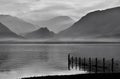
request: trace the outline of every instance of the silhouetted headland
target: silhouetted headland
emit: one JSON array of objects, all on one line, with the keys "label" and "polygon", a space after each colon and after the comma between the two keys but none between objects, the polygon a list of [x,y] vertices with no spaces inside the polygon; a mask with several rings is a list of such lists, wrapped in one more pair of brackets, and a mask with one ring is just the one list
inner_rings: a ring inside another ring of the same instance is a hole
[{"label": "silhouetted headland", "polygon": [[70,75],[66,76],[68,75],[60,76],[51,76],[41,77],[37,77],[23,78],[24,79],[119,79],[120,78],[120,74],[118,73],[113,73],[115,74],[108,73],[104,74],[100,73],[102,74],[89,74],[75,75]]}]

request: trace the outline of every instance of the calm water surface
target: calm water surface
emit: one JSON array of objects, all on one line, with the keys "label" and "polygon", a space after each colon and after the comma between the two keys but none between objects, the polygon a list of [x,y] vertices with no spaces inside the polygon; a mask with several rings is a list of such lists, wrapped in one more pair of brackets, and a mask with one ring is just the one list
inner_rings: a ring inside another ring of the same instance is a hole
[{"label": "calm water surface", "polygon": [[[27,73],[32,74],[30,72],[38,74],[48,74],[53,73],[59,71],[66,71],[67,69],[67,57],[68,53],[70,53],[74,56],[87,57],[98,57],[103,58],[101,57],[112,58],[119,59],[120,57],[120,45],[118,44],[108,44],[104,45],[98,44],[100,45],[90,44],[76,44],[78,45],[72,44],[48,44],[50,45],[44,44],[10,44],[1,44],[0,47],[0,71],[16,71],[20,73],[21,71],[21,75],[25,75],[25,73]],[[24,74],[22,73],[25,72]]]}]

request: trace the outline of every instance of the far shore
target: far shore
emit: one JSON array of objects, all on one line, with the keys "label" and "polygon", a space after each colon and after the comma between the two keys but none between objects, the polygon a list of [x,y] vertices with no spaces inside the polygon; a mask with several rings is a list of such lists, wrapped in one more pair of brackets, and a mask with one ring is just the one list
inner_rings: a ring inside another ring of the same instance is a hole
[{"label": "far shore", "polygon": [[106,42],[102,41],[0,41],[0,44],[120,44],[120,42],[111,42],[107,41],[109,42],[105,41]]}]

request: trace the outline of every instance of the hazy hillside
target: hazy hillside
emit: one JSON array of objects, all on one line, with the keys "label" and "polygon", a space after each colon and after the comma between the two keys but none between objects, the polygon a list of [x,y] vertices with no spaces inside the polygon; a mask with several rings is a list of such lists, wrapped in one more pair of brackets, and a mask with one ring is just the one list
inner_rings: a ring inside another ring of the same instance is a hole
[{"label": "hazy hillside", "polygon": [[19,36],[13,32],[11,30],[1,23],[0,24],[0,39],[5,38],[21,38],[21,36]]},{"label": "hazy hillside", "polygon": [[66,29],[73,25],[75,22],[74,20],[67,16],[59,16],[48,20],[40,21],[29,21],[32,23],[39,26],[40,27],[46,27],[52,31],[56,32],[57,33]]},{"label": "hazy hillside", "polygon": [[26,38],[38,38],[42,39],[51,38],[55,35],[54,34],[51,30],[50,32],[47,28],[41,28],[37,30],[32,32],[25,35]]},{"label": "hazy hillside", "polygon": [[99,36],[97,37],[102,36],[106,37],[110,36],[115,37],[113,36],[120,37],[120,7],[116,7],[118,8],[114,8],[101,11],[97,11],[89,13],[85,16],[83,17],[71,27],[61,32],[56,36],[58,37],[62,37],[66,38],[68,37],[72,38],[70,37],[74,38],[87,37],[92,37],[92,36],[94,37]]},{"label": "hazy hillside", "polygon": [[9,29],[18,34],[22,34],[30,32],[36,30],[35,26],[32,24],[26,22],[16,17],[15,17],[8,15],[0,15],[0,22],[7,26]]}]

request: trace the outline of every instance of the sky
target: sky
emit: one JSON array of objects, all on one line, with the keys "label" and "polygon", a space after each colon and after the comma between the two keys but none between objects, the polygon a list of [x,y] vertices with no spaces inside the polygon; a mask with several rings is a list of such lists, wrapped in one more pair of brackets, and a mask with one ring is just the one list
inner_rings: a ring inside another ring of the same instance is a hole
[{"label": "sky", "polygon": [[22,18],[28,20],[42,20],[52,18],[56,16],[68,16],[74,19],[74,20],[78,20],[83,16],[87,14],[89,12],[97,10],[101,10],[109,8],[116,7],[120,5],[120,0],[0,0],[0,14],[6,14],[19,17],[20,18]]}]

